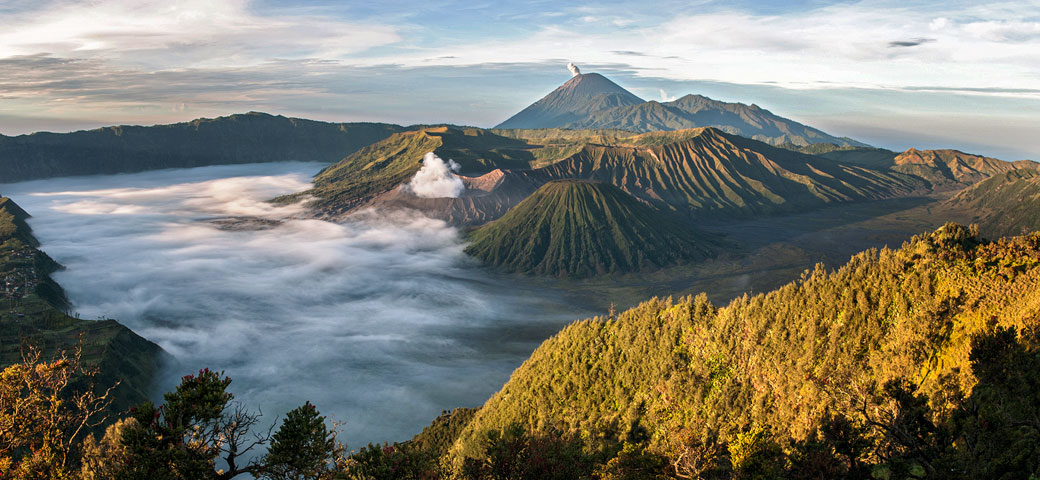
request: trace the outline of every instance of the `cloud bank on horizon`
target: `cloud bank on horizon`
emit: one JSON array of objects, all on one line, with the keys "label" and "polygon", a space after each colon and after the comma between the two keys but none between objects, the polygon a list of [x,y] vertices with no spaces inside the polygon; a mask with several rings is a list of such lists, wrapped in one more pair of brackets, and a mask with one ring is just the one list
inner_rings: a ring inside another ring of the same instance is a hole
[{"label": "cloud bank on horizon", "polygon": [[689,2],[667,1],[650,6],[609,1],[591,7],[568,1],[544,5],[483,6],[449,0],[390,6],[343,6],[338,2],[274,3],[263,0],[232,0],[228,2],[133,0],[18,2],[0,6],[0,99],[0,131],[9,134],[41,129],[59,130],[113,123],[156,123],[249,110],[265,110],[320,119],[494,125],[562,82],[556,74],[570,57],[649,97],[659,91],[731,95],[720,99],[770,106],[778,113],[841,134],[893,147],[902,142],[900,131],[923,139],[956,140],[962,135],[927,124],[963,117],[953,132],[970,131],[969,124],[1000,127],[1012,133],[990,142],[1015,155],[1040,157],[1040,148],[1028,133],[1040,127],[1040,5],[1036,0],[995,3],[868,0],[824,4],[806,1],[777,3],[758,0]]}]

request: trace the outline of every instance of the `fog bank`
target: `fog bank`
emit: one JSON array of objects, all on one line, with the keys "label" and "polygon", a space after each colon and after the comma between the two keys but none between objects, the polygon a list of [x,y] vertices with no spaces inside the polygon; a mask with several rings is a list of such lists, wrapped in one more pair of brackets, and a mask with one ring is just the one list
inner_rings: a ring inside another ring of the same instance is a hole
[{"label": "fog bank", "polygon": [[167,389],[180,376],[204,367],[225,371],[234,379],[230,389],[247,405],[262,408],[268,421],[307,400],[345,424],[344,436],[353,450],[368,442],[406,440],[444,409],[482,404],[541,341],[572,320],[589,314],[559,293],[491,275],[466,258],[456,229],[415,213],[366,211],[341,224],[299,218],[300,206],[273,206],[263,200],[308,188],[311,177],[323,164],[285,163],[209,167],[121,175],[42,180],[0,186],[0,194],[11,197],[33,216],[30,222],[45,251],[68,268],[55,276],[83,318],[115,318],[173,354],[181,364],[167,372]]}]

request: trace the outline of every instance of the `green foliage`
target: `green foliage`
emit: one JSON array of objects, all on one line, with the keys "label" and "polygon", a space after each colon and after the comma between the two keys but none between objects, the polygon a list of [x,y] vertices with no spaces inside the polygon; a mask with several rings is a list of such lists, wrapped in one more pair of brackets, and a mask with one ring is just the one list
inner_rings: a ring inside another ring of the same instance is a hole
[{"label": "green foliage", "polygon": [[459,435],[476,413],[477,409],[469,408],[458,408],[451,411],[444,412],[408,442],[409,446],[417,450],[430,453],[437,457],[443,456],[455,442]]},{"label": "green foliage", "polygon": [[134,428],[124,429],[121,435],[121,443],[126,447],[128,459],[116,478],[191,479],[216,478],[215,471],[216,460],[220,454],[233,439],[228,437],[225,427],[235,420],[225,419],[224,414],[233,395],[226,390],[232,380],[219,373],[205,369],[194,375],[185,376],[175,390],[164,395],[165,404],[157,407],[150,403],[143,404],[131,412],[136,424]]},{"label": "green foliage", "polygon": [[332,461],[340,455],[340,447],[337,443],[333,432],[326,427],[326,419],[308,402],[303,405],[287,413],[286,417],[278,431],[272,436],[268,452],[261,463],[265,464],[260,477],[278,480],[313,480],[331,478],[336,466]]},{"label": "green foliage", "polygon": [[594,459],[585,453],[580,441],[552,432],[536,435],[528,434],[522,426],[515,424],[501,430],[492,430],[487,432],[483,442],[483,452],[475,457],[466,458],[463,463],[460,478],[467,480],[495,480],[554,479],[565,480],[581,478],[587,478],[591,475],[595,465]]},{"label": "green foliage", "polygon": [[707,257],[713,242],[707,234],[700,233],[657,212],[611,185],[574,181],[558,181],[547,183],[501,218],[473,232],[470,237],[473,242],[465,251],[491,265],[511,271],[552,275],[581,277],[614,272],[628,272],[655,268]]},{"label": "green foliage", "polygon": [[376,445],[370,444],[351,455],[349,459],[345,462],[346,466],[344,470],[346,478],[353,480],[422,480],[444,478],[443,470],[438,461],[438,456],[409,444],[387,445]]}]

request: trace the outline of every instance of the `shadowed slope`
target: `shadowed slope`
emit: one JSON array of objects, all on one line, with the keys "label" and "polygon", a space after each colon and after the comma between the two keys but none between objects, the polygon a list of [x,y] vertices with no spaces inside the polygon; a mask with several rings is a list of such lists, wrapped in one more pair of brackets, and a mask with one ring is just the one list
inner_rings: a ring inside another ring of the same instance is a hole
[{"label": "shadowed slope", "polygon": [[511,271],[562,276],[584,277],[596,274],[639,271],[706,257],[708,252],[706,237],[672,221],[613,186],[579,181],[557,181],[547,183],[499,219],[471,233],[472,244],[465,251],[491,265]]}]

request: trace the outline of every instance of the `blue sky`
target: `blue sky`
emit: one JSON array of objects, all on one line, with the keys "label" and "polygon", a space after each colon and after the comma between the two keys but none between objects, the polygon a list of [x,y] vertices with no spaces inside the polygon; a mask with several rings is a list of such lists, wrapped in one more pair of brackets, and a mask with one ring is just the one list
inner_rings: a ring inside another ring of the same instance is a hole
[{"label": "blue sky", "polygon": [[567,61],[604,74],[645,99],[671,99],[689,93],[758,105],[823,130],[892,149],[948,147],[1010,159],[1040,157],[1040,1],[996,2],[820,1],[603,1],[592,4],[561,1],[506,2],[474,1],[381,2],[206,0],[0,0],[0,133],[11,135],[41,130],[62,131],[112,124],[154,124],[254,110],[333,121],[384,121],[405,124],[446,122],[484,126],[495,125],[568,79]]}]

